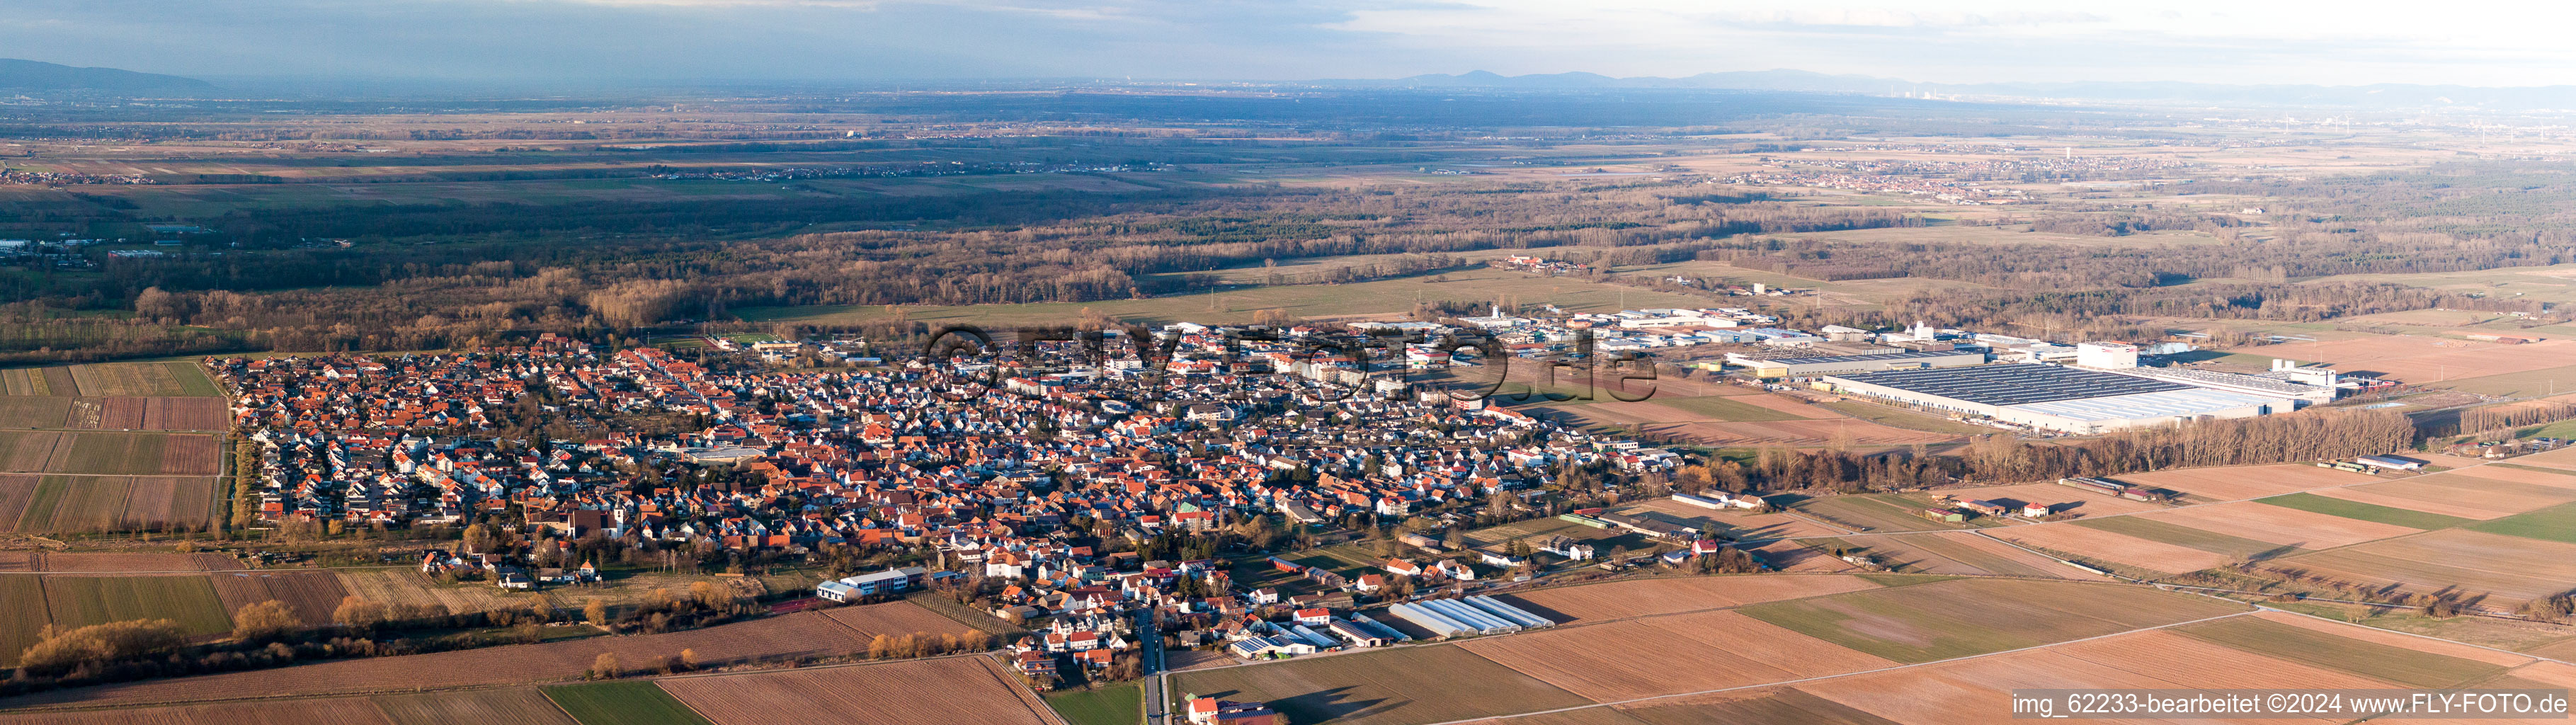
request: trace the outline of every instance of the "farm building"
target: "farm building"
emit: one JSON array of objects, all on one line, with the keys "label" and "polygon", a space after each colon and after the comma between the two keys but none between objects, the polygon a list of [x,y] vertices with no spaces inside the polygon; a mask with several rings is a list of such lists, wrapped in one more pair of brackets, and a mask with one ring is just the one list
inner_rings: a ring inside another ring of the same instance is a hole
[{"label": "farm building", "polygon": [[2358,456],[2355,461],[2376,468],[2410,471],[2420,470],[2425,466],[2424,462],[2412,459],[2388,456],[2372,455]]},{"label": "farm building", "polygon": [[1981,365],[1987,361],[1983,351],[1940,351],[1911,351],[1873,354],[1796,357],[1765,359],[1734,353],[1728,354],[1728,362],[1752,369],[1758,377],[1791,377],[1926,368],[1946,368]]},{"label": "farm building", "polygon": [[1881,399],[1937,410],[1974,415],[2035,429],[2083,434],[2209,418],[2243,418],[2296,409],[2296,401],[2286,396],[2266,396],[2194,386],[2182,383],[2045,364],[2007,364],[1944,369],[1877,372],[1828,376],[1824,381],[1837,392]]},{"label": "farm building", "polygon": [[1186,718],[1191,725],[1285,725],[1285,719],[1262,704],[1218,700],[1212,697],[1191,698],[1187,707]]}]

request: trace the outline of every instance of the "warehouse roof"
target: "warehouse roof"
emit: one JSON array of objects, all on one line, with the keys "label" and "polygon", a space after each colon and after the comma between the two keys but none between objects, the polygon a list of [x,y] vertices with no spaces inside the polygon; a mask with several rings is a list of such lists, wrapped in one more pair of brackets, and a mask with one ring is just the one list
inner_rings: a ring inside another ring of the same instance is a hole
[{"label": "warehouse roof", "polygon": [[2187,385],[2138,377],[2082,370],[2054,365],[2023,363],[1937,369],[1855,373],[1832,376],[1836,379],[1946,397],[1981,404],[2002,406],[2194,389]]},{"label": "warehouse roof", "polygon": [[1816,356],[1762,359],[1758,362],[1773,364],[1815,364],[1849,362],[1862,362],[1960,356],[1965,355],[1982,355],[1983,351],[1907,351],[1905,352],[1831,356]]},{"label": "warehouse roof", "polygon": [[2281,399],[2249,394],[2203,388],[2186,389],[2102,397],[2061,400],[2013,406],[2015,410],[2085,421],[2125,420],[2203,415],[2226,410],[2270,403],[2280,403]]}]

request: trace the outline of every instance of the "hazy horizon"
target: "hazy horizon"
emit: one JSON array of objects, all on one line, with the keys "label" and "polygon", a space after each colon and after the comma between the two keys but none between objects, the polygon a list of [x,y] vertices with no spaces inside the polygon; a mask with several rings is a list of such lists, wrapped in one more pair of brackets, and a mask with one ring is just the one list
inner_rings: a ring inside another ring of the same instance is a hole
[{"label": "hazy horizon", "polygon": [[271,0],[203,5],[110,0],[20,0],[0,38],[14,58],[195,77],[536,84],[734,83],[1010,79],[1245,80],[1377,79],[1484,70],[1508,76],[1576,72],[1628,77],[1784,69],[1893,78],[1932,84],[2161,81],[2238,84],[2542,86],[2576,83],[2576,53],[2549,36],[2557,8],[2453,8],[2432,16],[2396,6],[2340,8],[2331,13],[2208,2],[2073,11],[2022,0],[1992,0],[1936,11],[1883,2],[1741,3],[1718,8],[1641,0],[1596,3],[1579,10],[1520,0],[1373,3],[1108,0],[1096,3],[818,0],[431,0],[397,5],[340,0]]}]

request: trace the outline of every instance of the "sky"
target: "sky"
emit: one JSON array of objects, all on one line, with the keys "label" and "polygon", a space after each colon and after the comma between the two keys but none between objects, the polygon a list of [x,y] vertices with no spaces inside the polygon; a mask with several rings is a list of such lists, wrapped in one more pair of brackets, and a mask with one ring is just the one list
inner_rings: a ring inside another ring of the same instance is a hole
[{"label": "sky", "polygon": [[867,81],[996,78],[1111,78],[1207,80],[1378,78],[1485,70],[1510,75],[1583,71],[1623,77],[1784,68],[1943,83],[2018,81],[2164,81],[2354,85],[2386,82],[2491,86],[2576,84],[2576,46],[2556,37],[2576,19],[2576,6],[2525,4],[2170,0],[2124,6],[2025,0],[1890,1],[1660,0],[220,0],[6,0],[0,3],[0,56],[212,78],[248,76],[496,82],[701,81]]}]

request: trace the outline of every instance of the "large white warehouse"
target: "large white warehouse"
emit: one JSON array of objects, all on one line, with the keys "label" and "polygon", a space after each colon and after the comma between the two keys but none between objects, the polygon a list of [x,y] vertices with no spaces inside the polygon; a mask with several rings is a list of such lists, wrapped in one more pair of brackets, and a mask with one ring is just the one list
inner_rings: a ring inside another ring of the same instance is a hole
[{"label": "large white warehouse", "polygon": [[2210,418],[2243,418],[2293,410],[2297,402],[2290,397],[2199,387],[2178,382],[2034,363],[2021,363],[1945,369],[1876,372],[1828,376],[1823,380],[1836,391],[1940,410],[1988,417],[2002,422],[2044,430],[2084,434]]}]

